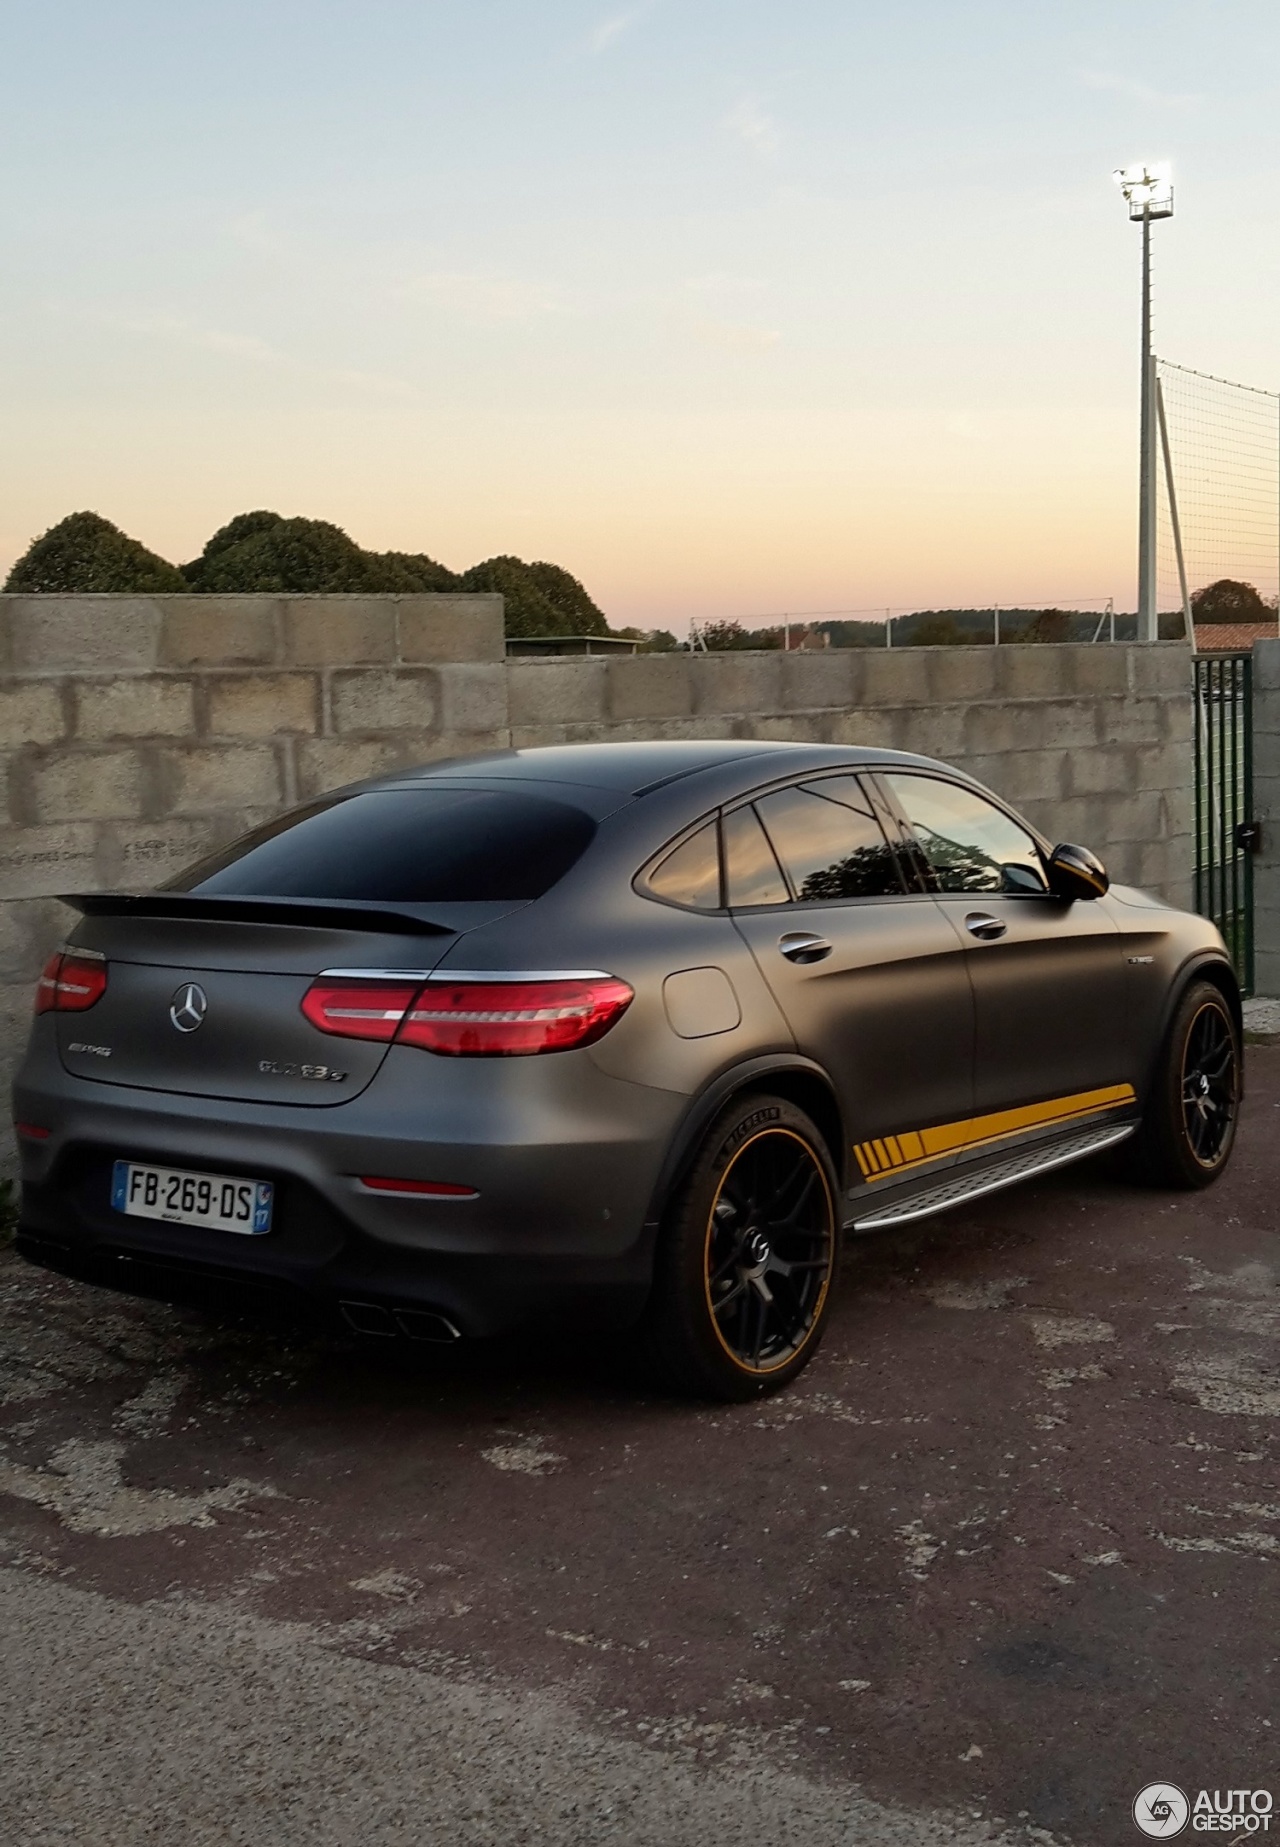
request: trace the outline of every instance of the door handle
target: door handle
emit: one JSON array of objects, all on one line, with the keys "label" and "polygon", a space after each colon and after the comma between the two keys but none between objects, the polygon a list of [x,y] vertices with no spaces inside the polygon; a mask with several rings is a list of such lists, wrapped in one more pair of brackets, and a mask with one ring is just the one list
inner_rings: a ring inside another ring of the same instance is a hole
[{"label": "door handle", "polygon": [[788,932],[779,939],[779,948],[782,955],[793,963],[806,964],[820,961],[831,953],[833,945],[821,936],[805,932]]},{"label": "door handle", "polygon": [[970,913],[964,920],[966,930],[972,935],[982,941],[993,941],[1005,936],[1008,927],[1005,921],[984,913]]}]

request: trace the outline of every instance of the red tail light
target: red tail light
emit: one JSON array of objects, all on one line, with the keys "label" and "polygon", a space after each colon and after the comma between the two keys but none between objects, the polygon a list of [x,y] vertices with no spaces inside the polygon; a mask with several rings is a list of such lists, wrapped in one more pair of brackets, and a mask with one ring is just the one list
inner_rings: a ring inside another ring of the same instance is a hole
[{"label": "red tail light", "polygon": [[609,978],[582,978],[539,981],[428,983],[405,1016],[398,1042],[452,1056],[502,1056],[525,1055],[582,1047],[601,1039],[633,999],[633,990],[623,982]]},{"label": "red tail light", "polygon": [[383,983],[327,975],[316,980],[301,1002],[302,1014],[321,1031],[345,1037],[391,1041],[450,1056],[517,1056],[577,1048],[597,1042],[615,1023],[635,996],[627,983],[604,976],[482,982]]},{"label": "red tail light", "polygon": [[94,1006],[107,989],[107,964],[104,958],[82,952],[59,950],[50,957],[38,981],[35,1002],[36,1015],[51,1011],[84,1011]]},{"label": "red tail light", "polygon": [[301,1009],[305,1017],[321,1031],[343,1037],[383,1041],[393,1041],[406,1012],[419,990],[419,982],[382,983],[321,976],[302,998]]}]

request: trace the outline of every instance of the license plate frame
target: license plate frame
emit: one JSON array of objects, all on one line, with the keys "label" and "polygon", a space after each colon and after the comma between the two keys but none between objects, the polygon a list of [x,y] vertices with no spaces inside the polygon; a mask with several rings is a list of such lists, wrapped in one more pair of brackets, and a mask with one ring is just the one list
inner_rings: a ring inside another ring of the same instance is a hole
[{"label": "license plate frame", "polygon": [[263,1236],[271,1230],[274,1206],[274,1183],[239,1175],[229,1175],[172,1168],[118,1158],[112,1166],[111,1207],[122,1215],[243,1236]]}]

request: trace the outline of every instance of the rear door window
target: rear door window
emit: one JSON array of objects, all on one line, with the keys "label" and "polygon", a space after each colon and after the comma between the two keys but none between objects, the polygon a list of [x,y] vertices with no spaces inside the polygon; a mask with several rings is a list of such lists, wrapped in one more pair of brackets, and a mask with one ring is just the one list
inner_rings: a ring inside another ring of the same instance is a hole
[{"label": "rear door window", "polygon": [[571,804],[524,791],[492,791],[454,787],[374,790],[319,802],[271,821],[170,881],[167,890],[215,895],[289,897],[398,903],[529,901],[542,896],[576,863],[595,835],[595,821]]},{"label": "rear door window", "polygon": [[932,876],[933,888],[943,893],[1041,893],[1049,889],[1038,845],[1027,831],[1002,810],[976,792],[933,777],[892,772],[884,777],[909,821]]},{"label": "rear door window", "polygon": [[789,903],[791,895],[767,835],[754,808],[747,806],[732,811],[724,816],[723,825],[727,903],[732,908]]},{"label": "rear door window", "polygon": [[826,901],[902,894],[904,886],[895,856],[860,784],[853,776],[841,776],[780,790],[759,799],[756,805],[776,853],[800,901]]}]

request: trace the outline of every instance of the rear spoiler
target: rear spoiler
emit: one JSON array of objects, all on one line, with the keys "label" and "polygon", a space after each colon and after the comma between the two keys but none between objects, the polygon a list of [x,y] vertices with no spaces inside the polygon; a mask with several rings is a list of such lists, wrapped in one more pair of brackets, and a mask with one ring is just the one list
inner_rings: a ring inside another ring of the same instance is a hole
[{"label": "rear spoiler", "polygon": [[87,916],[104,916],[187,919],[191,921],[253,923],[284,926],[372,931],[392,935],[453,936],[457,930],[429,919],[407,906],[338,900],[216,896],[154,891],[145,893],[103,892],[60,894],[60,901]]}]

